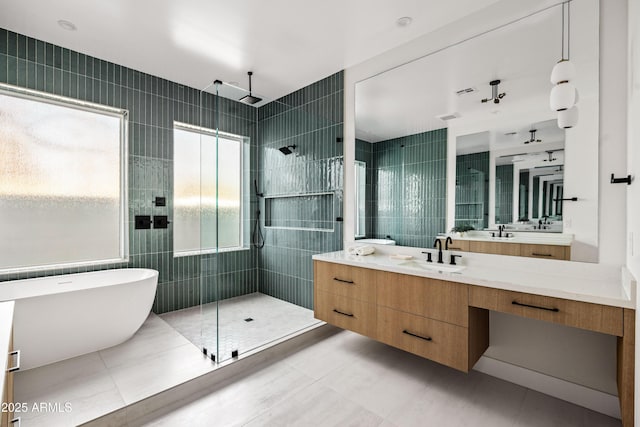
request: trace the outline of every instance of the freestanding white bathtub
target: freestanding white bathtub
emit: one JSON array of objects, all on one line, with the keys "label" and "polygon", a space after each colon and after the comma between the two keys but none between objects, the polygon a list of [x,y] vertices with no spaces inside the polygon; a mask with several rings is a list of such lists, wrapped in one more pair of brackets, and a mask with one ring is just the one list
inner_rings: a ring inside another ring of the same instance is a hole
[{"label": "freestanding white bathtub", "polygon": [[0,301],[15,300],[14,323],[14,348],[21,351],[21,370],[29,369],[110,347],[124,342],[138,330],[148,316],[154,300],[159,272],[149,269],[115,269],[91,272],[3,282],[0,283]]}]

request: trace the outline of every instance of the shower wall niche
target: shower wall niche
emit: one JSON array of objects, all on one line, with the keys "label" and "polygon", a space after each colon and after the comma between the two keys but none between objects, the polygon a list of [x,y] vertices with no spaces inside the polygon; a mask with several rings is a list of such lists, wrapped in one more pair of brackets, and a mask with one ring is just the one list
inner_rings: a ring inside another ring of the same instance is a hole
[{"label": "shower wall niche", "polygon": [[334,231],[335,212],[334,195],[331,191],[326,193],[265,197],[265,227],[273,227],[289,229],[325,231]]}]

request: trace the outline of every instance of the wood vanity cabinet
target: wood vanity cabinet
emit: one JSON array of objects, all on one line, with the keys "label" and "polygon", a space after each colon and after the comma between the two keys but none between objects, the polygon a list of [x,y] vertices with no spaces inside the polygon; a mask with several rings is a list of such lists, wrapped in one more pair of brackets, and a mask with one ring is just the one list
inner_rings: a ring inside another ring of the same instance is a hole
[{"label": "wood vanity cabinet", "polygon": [[[515,243],[507,241],[466,240],[455,240],[448,246],[450,250],[481,253],[514,256],[531,257],[545,259],[570,260],[570,254],[571,250],[570,246],[535,244]],[[439,239],[442,243],[444,249],[445,246],[445,239]]]},{"label": "wood vanity cabinet", "polygon": [[[462,240],[454,239],[451,241],[453,242],[448,245],[449,250],[462,251],[469,251],[469,240]],[[438,240],[440,240],[442,244],[442,248],[444,249],[446,244],[446,239],[439,238],[441,239]]]},{"label": "wood vanity cabinet", "polygon": [[[14,417],[13,412],[9,410],[12,409],[10,405],[14,400],[13,396],[14,384],[14,376],[13,372],[9,372],[10,365],[12,362],[11,357],[9,357],[5,370],[4,382],[2,392],[2,409],[0,421],[0,427],[7,427],[12,425],[11,421]],[[6,351],[9,355],[13,350],[12,338],[11,336],[9,343],[8,349],[2,349],[2,351]]]},{"label": "wood vanity cabinet", "polygon": [[488,347],[488,311],[468,307],[468,285],[427,278],[349,266],[314,260],[314,309],[315,317],[333,325],[360,333],[385,343],[465,372],[469,371]]},{"label": "wood vanity cabinet", "polygon": [[314,261],[314,311],[315,317],[333,325],[375,338],[376,331],[375,278],[373,270],[348,266],[339,264],[327,263]]},{"label": "wood vanity cabinet", "polygon": [[535,244],[521,244],[521,256],[547,259],[570,260],[570,246],[549,245]]},{"label": "wood vanity cabinet", "polygon": [[469,252],[476,252],[490,254],[504,255],[517,256],[521,256],[520,244],[518,243],[501,242],[485,241],[470,241],[469,248]]}]

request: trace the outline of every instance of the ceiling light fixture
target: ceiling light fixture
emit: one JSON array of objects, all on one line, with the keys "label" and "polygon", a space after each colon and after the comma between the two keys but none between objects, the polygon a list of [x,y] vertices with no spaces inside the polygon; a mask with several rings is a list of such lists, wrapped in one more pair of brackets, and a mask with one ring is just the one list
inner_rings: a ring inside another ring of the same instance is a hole
[{"label": "ceiling light fixture", "polygon": [[[577,124],[578,116],[578,110],[575,105],[578,101],[578,93],[576,88],[571,82],[575,77],[576,73],[575,66],[570,60],[570,0],[562,4],[562,34],[561,59],[553,68],[550,79],[551,83],[555,85],[552,89],[550,96],[550,108],[558,113],[558,126],[561,128],[571,128]],[[565,6],[567,10],[565,19]],[[565,54],[565,42],[566,44],[566,57]]]},{"label": "ceiling light fixture", "polygon": [[540,139],[536,139],[536,135],[537,129],[532,129],[529,131],[531,135],[529,140],[524,141],[524,144],[526,144],[538,142],[542,142],[542,140]]},{"label": "ceiling light fixture", "polygon": [[547,151],[548,155],[548,159],[544,159],[543,161],[548,162],[552,162],[558,159],[554,157],[553,156],[554,151]]},{"label": "ceiling light fixture", "polygon": [[72,22],[65,20],[58,20],[57,22],[60,27],[68,31],[76,31],[77,29],[77,27]]},{"label": "ceiling light fixture", "polygon": [[505,93],[498,93],[498,86],[501,82],[501,80],[494,80],[489,83],[492,89],[492,97],[490,98],[486,98],[481,100],[482,103],[486,103],[492,100],[494,104],[499,104],[501,99],[507,94]]},{"label": "ceiling light fixture", "polygon": [[403,17],[401,17],[396,20],[396,24],[397,26],[402,28],[407,27],[412,23],[412,18],[407,16]]}]

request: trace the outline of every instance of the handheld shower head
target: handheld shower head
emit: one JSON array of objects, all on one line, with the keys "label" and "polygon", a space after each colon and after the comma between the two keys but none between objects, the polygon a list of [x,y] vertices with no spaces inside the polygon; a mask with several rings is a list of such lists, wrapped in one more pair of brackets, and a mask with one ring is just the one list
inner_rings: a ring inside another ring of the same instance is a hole
[{"label": "handheld shower head", "polygon": [[288,146],[284,146],[279,148],[279,152],[280,150],[284,155],[288,155],[292,153],[294,149],[298,146],[294,145],[290,145]]}]

